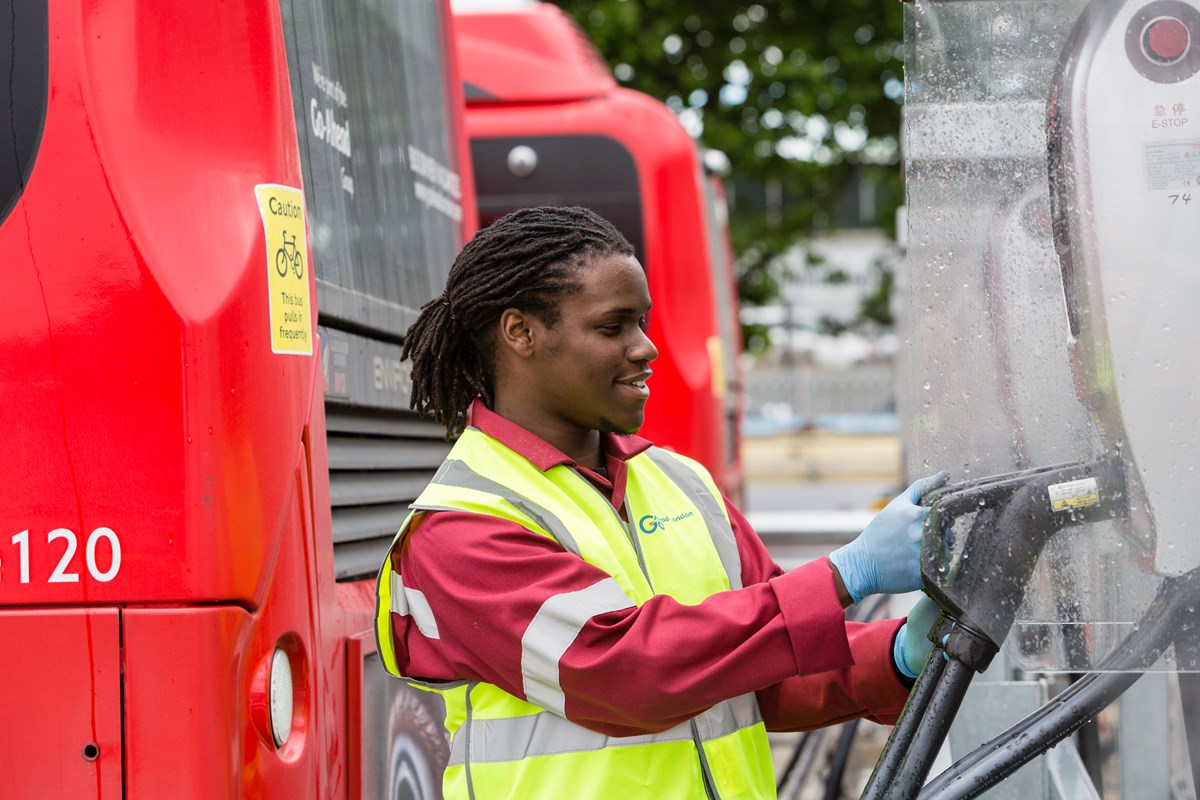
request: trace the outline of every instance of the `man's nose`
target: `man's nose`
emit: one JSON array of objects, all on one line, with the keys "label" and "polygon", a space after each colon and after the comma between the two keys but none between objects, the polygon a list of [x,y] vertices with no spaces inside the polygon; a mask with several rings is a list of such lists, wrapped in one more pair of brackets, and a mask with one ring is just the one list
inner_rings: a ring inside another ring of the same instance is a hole
[{"label": "man's nose", "polygon": [[629,351],[628,356],[631,361],[640,362],[649,362],[655,360],[658,356],[658,351],[656,347],[645,331],[639,329],[638,338]]}]

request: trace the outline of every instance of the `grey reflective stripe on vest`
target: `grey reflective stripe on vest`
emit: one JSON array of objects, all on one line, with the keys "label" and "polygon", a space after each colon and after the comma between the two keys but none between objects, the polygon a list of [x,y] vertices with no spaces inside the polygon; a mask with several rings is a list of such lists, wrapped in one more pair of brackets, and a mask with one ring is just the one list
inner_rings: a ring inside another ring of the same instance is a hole
[{"label": "grey reflective stripe on vest", "polygon": [[[552,534],[563,548],[577,555],[581,555],[579,548],[573,536],[562,521],[548,510],[516,493],[512,489],[485,477],[476,472],[466,463],[457,459],[447,459],[440,467],[432,482],[443,485],[476,490],[501,497],[525,514],[533,521]],[[412,507],[429,510],[458,510],[417,504]]]},{"label": "grey reflective stripe on vest", "polygon": [[418,590],[405,587],[400,574],[394,570],[390,572],[391,611],[402,616],[411,616],[422,635],[430,639],[439,639],[439,632],[432,609],[425,595]]},{"label": "grey reflective stripe on vest", "polygon": [[737,543],[719,500],[697,474],[663,450],[653,447],[643,453],[678,486],[686,490],[699,509],[708,529],[712,541],[727,575],[731,589],[739,589],[743,587],[741,576],[741,566]]},{"label": "grey reflective stripe on vest", "polygon": [[565,697],[559,681],[559,663],[562,656],[576,639],[580,631],[591,618],[599,614],[630,608],[636,605],[613,578],[606,578],[582,590],[554,595],[544,602],[526,629],[521,640],[523,687],[528,701],[560,715],[565,715]]},{"label": "grey reflective stripe on vest", "polygon": [[[469,750],[469,763],[499,763],[517,761],[527,757],[598,751],[605,748],[667,743],[693,740],[691,721],[685,722],[659,733],[622,737],[612,737],[586,729],[554,714],[543,712],[537,714],[513,718],[472,720],[470,737],[456,733],[451,746],[449,767],[467,763]],[[719,704],[697,718],[704,742],[714,740],[755,725],[762,721],[755,694],[747,694]]]},{"label": "grey reflective stripe on vest", "polygon": [[703,740],[708,741],[720,738],[736,731],[758,724],[762,719],[756,693],[749,693],[731,699],[718,704],[694,718]]},{"label": "grey reflective stripe on vest", "polygon": [[468,757],[465,763],[465,774],[469,800],[475,800],[473,781],[470,766],[470,754],[473,749],[471,739],[472,730],[476,727],[473,723],[473,707],[471,697],[471,693],[478,682],[472,680],[465,693],[465,722],[463,727],[466,731],[459,731],[465,735],[453,737],[455,745],[462,738]]}]

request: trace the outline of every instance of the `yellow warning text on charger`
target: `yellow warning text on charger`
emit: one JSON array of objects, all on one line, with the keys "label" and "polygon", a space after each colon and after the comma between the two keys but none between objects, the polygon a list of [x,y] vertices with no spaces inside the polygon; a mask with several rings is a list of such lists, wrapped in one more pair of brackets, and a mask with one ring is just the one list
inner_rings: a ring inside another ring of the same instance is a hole
[{"label": "yellow warning text on charger", "polygon": [[1085,478],[1072,481],[1051,485],[1047,487],[1048,494],[1051,501],[1051,509],[1056,512],[1100,504],[1100,499],[1097,480],[1093,478]]},{"label": "yellow warning text on charger", "polygon": [[265,232],[272,352],[276,353],[311,355],[313,338],[310,300],[306,221],[302,191],[296,188],[272,184],[255,185],[255,192]]}]

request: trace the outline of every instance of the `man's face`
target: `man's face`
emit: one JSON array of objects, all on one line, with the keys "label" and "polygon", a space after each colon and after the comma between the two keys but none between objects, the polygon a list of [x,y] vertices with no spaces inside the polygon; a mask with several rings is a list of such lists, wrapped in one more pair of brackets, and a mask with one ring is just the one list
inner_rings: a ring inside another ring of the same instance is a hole
[{"label": "man's face", "polygon": [[634,433],[642,426],[649,390],[645,383],[651,373],[649,364],[659,353],[644,331],[651,303],[645,274],[637,260],[629,256],[605,255],[584,263],[579,269],[580,292],[563,296],[559,301],[560,320],[550,328],[539,325],[542,343],[532,361],[539,386],[540,412],[552,425],[617,433]]}]

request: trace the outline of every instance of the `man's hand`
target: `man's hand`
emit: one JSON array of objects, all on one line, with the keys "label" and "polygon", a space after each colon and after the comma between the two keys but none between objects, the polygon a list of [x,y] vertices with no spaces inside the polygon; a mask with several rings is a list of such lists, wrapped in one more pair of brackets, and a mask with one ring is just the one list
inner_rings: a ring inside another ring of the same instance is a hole
[{"label": "man's hand", "polygon": [[895,638],[893,653],[894,662],[901,673],[914,680],[919,674],[933,647],[933,643],[928,635],[940,616],[940,609],[928,596],[922,596],[910,611],[906,621],[899,630]]},{"label": "man's hand", "polygon": [[923,526],[930,509],[919,505],[920,498],[927,492],[944,484],[949,474],[941,473],[918,480],[881,510],[857,538],[830,554],[829,558],[854,603],[858,603],[866,596],[877,593],[902,593],[921,589],[920,550]]}]

